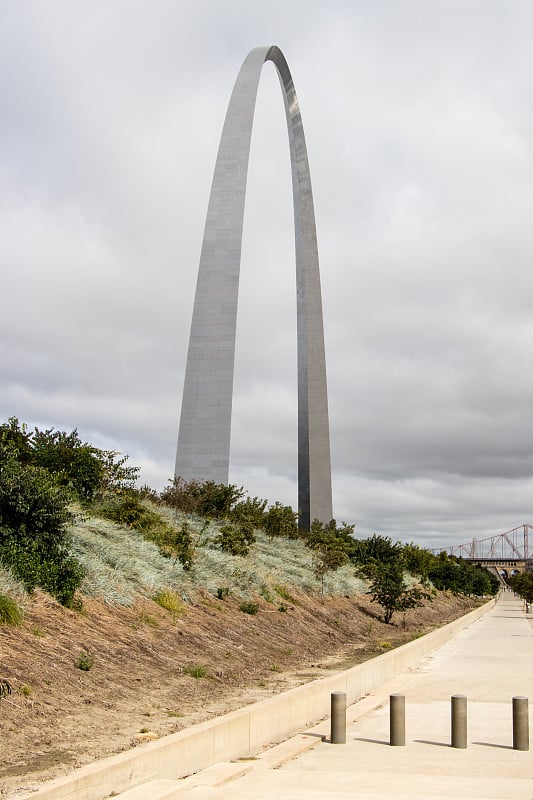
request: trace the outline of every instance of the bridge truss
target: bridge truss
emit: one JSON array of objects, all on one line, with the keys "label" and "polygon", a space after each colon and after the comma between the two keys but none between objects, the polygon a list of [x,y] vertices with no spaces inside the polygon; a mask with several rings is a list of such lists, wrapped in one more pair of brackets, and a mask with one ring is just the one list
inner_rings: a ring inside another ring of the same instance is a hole
[{"label": "bridge truss", "polygon": [[533,546],[530,551],[529,540],[529,530],[533,531],[533,527],[527,523],[501,534],[483,539],[474,539],[467,544],[455,545],[433,551],[439,553],[444,549],[451,555],[472,559],[479,559],[526,560],[533,557]]}]

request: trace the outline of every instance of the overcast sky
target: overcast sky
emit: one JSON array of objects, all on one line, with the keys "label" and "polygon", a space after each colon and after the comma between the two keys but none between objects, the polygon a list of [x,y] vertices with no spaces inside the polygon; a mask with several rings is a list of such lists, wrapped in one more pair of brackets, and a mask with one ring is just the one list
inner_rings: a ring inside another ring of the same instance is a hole
[{"label": "overcast sky", "polygon": [[[533,520],[533,368],[533,60],[531,49],[533,6],[528,0],[352,0],[261,2],[254,0],[0,0],[0,106],[1,420],[14,415],[34,426],[78,430],[84,440],[129,454],[131,463],[142,467],[142,481],[161,489],[172,474],[195,283],[210,185],[226,107],[240,64],[253,46],[278,44],[291,67],[302,111],[314,191],[321,269],[329,395],[335,518],[356,524],[357,535],[380,533],[433,546],[485,537]],[[255,495],[296,505],[297,436],[295,280],[290,164],[282,98],[273,65],[266,64],[261,80],[252,143],[241,271],[230,480]]]}]

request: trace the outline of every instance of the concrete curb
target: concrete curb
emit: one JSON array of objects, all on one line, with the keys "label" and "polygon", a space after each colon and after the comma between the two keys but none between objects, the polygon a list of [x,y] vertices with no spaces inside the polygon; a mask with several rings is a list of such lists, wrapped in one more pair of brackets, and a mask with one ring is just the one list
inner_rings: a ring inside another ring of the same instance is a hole
[{"label": "concrete curb", "polygon": [[346,692],[348,705],[419,662],[485,614],[496,602],[492,600],[464,616],[400,647],[342,672],[294,688],[273,697],[136,748],[83,767],[68,775],[50,782],[41,789],[22,796],[38,800],[99,800],[154,780],[177,779],[205,769],[214,764],[254,755],[264,746],[290,737],[329,715],[331,692]]}]

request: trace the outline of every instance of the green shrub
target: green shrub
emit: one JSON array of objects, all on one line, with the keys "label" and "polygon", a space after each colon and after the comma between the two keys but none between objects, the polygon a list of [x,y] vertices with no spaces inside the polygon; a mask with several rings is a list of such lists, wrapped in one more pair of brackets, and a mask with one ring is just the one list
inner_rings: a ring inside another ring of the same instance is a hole
[{"label": "green shrub", "polygon": [[187,665],[182,668],[182,672],[190,676],[198,679],[207,677],[208,673],[207,668],[201,665],[195,664]]},{"label": "green shrub", "polygon": [[56,483],[84,503],[90,502],[107,492],[132,488],[137,478],[139,469],[125,466],[128,457],[121,457],[114,451],[103,451],[87,443],[82,442],[76,429],[69,433],[52,428],[42,431],[36,428],[31,433],[23,422],[21,425],[16,417],[11,417],[8,422],[0,425],[0,448],[10,452],[18,463],[24,466],[35,466],[46,470]]},{"label": "green shrub", "polygon": [[86,651],[82,651],[79,656],[76,662],[76,667],[83,671],[88,671],[92,668],[93,664],[93,659],[91,655]]},{"label": "green shrub", "polygon": [[290,506],[286,506],[279,502],[275,502],[268,510],[264,517],[264,529],[269,537],[280,536],[292,539],[298,538],[298,524],[297,526],[298,515]]},{"label": "green shrub", "polygon": [[252,526],[246,523],[241,523],[238,527],[234,525],[229,524],[222,527],[219,534],[214,541],[223,551],[235,556],[245,556],[249,553],[250,545],[255,542],[255,538]]},{"label": "green shrub", "polygon": [[6,595],[0,594],[0,625],[7,625],[16,626],[20,624],[22,620],[22,613],[17,603],[12,599]]},{"label": "green shrub", "polygon": [[25,466],[16,461],[12,453],[0,450],[0,561],[11,569],[13,574],[22,582],[27,591],[31,591],[38,586],[54,595],[64,605],[70,605],[83,574],[81,567],[77,561],[68,554],[70,539],[67,532],[67,523],[72,519],[67,509],[68,496],[62,488],[58,487],[47,471],[39,467]]},{"label": "green shrub", "polygon": [[168,505],[184,512],[201,516],[208,516],[219,519],[228,518],[233,507],[244,496],[244,488],[233,485],[217,484],[213,481],[203,481],[194,480],[186,481],[180,477],[175,477],[172,481],[172,485],[161,492],[161,499]]},{"label": "green shrub", "polygon": [[262,500],[256,497],[252,498],[248,497],[243,500],[235,504],[230,513],[230,519],[235,522],[246,523],[250,524],[254,528],[259,529],[263,528],[265,520],[265,511],[267,504],[267,500]]},{"label": "green shrub", "polygon": [[258,603],[252,602],[243,602],[239,605],[239,609],[244,613],[251,615],[255,615],[258,613],[259,607]]},{"label": "green shrub", "polygon": [[225,599],[228,597],[229,593],[229,587],[225,586],[223,587],[218,587],[216,591],[217,597],[219,599]]}]

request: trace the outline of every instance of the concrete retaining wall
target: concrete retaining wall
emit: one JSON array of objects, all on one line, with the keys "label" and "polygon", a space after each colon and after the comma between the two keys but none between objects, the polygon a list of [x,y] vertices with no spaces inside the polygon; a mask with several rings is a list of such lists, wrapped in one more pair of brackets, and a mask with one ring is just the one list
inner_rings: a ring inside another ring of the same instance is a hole
[{"label": "concrete retaining wall", "polygon": [[157,778],[179,778],[201,770],[215,763],[252,755],[265,745],[284,739],[330,715],[330,694],[335,691],[346,692],[348,705],[420,661],[424,657],[441,646],[492,608],[495,600],[486,604],[464,616],[420,638],[345,671],[311,682],[223,716],[82,768],[65,777],[54,780],[38,791],[25,796],[37,800],[98,800]]}]

